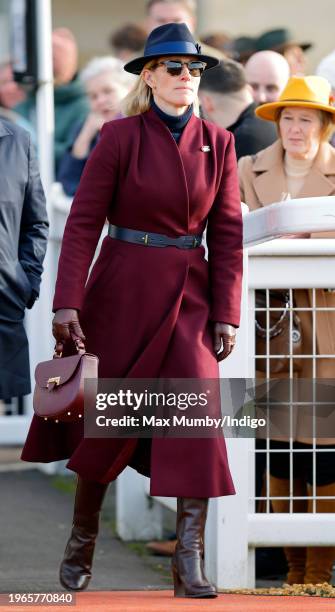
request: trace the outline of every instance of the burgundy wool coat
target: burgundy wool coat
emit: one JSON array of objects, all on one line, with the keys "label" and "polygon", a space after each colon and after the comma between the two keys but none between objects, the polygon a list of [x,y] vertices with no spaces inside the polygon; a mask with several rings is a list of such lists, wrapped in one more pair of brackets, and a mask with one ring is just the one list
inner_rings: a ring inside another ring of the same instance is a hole
[{"label": "burgundy wool coat", "polygon": [[[103,127],[100,140],[88,160],[67,221],[62,244],[53,308],[77,308],[86,339],[86,350],[99,355],[99,378],[122,377],[147,378],[162,377],[218,379],[218,365],[213,348],[212,321],[220,321],[239,326],[242,271],[242,219],[233,136],[223,129],[193,115],[184,129],[178,146],[164,123],[152,109],[143,114],[110,122]],[[153,438],[149,452],[147,441],[134,439],[102,439],[84,438],[81,425],[51,423],[34,416],[22,455],[23,460],[47,462],[70,457],[67,467],[85,478],[105,482],[113,480],[128,464],[151,477],[151,494],[161,496],[216,497],[235,493],[228,462],[224,437],[193,439]],[[204,248],[180,249],[172,246],[161,248],[139,245],[105,237],[99,256],[87,281],[88,271],[106,218],[117,226],[162,233],[172,237],[201,233],[207,225],[208,263],[204,258]]]}]

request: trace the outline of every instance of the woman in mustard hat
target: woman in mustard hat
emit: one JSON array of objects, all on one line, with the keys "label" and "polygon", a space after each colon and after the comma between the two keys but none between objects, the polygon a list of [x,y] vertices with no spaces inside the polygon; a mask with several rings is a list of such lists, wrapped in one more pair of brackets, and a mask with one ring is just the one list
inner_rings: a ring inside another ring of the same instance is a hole
[{"label": "woman in mustard hat", "polygon": [[314,76],[290,78],[278,101],[261,105],[255,111],[258,117],[265,120],[275,122],[278,128],[279,139],[272,145],[261,151],[255,156],[242,158],[239,163],[240,190],[242,199],[253,210],[288,197],[288,193],[291,198],[332,195],[335,191],[334,165],[335,161],[335,150],[327,143],[334,128],[335,108],[330,102],[330,85],[325,78]]},{"label": "woman in mustard hat", "polygon": [[[276,122],[279,136],[277,142],[255,155],[239,159],[239,174],[241,198],[252,210],[283,200],[293,198],[335,195],[335,150],[328,141],[334,127],[335,109],[331,102],[331,87],[326,79],[316,76],[290,78],[278,101],[259,106],[255,113],[264,120]],[[335,547],[285,547],[285,552],[289,569],[287,580],[288,584],[330,582],[335,551]],[[313,477],[312,452],[293,453],[293,496],[307,499],[295,500],[293,506],[294,512],[313,512],[312,491]],[[270,465],[270,496],[278,498],[289,497],[290,483],[289,453],[272,453]],[[335,354],[335,311],[317,311],[316,316],[316,354],[323,355]],[[316,496],[335,496],[335,472],[332,452],[317,453],[316,476]],[[313,359],[293,360],[293,376],[301,378],[334,378],[335,364],[333,358],[317,358],[316,363],[316,372],[313,372]],[[299,311],[301,341],[304,355],[313,355],[313,324],[311,311]],[[294,290],[293,299],[295,308],[311,308],[313,304],[312,290]],[[319,289],[315,292],[317,308],[335,308],[335,292]],[[280,360],[271,358],[270,375],[276,378],[286,378],[290,376],[289,367],[282,367]],[[303,437],[301,430],[298,426],[294,439],[294,448],[301,450],[311,450],[310,438]],[[335,500],[328,499],[316,502],[316,512],[335,512]],[[289,500],[276,499],[271,501],[275,512],[289,512]],[[315,439],[318,446],[334,448],[335,438],[319,438]],[[269,442],[272,449],[289,449],[289,442],[284,439]],[[280,292],[270,292],[270,306],[279,306]],[[270,338],[270,353],[286,353],[287,349],[280,350],[277,337],[272,350],[271,345],[275,340]],[[265,377],[264,368],[258,366],[257,377]],[[327,233],[303,237],[334,237]],[[260,449],[263,442],[257,441]]]}]

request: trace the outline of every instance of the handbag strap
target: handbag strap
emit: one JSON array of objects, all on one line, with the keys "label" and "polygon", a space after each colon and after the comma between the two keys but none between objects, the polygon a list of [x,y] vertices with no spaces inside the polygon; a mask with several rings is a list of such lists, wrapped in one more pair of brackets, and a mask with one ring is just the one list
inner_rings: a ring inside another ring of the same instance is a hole
[{"label": "handbag strap", "polygon": [[[78,355],[83,355],[87,352],[86,351],[85,345],[81,339],[76,336],[70,331],[71,338],[75,346]],[[56,344],[54,348],[53,359],[57,359],[62,358],[62,351],[58,352],[57,351]]]}]

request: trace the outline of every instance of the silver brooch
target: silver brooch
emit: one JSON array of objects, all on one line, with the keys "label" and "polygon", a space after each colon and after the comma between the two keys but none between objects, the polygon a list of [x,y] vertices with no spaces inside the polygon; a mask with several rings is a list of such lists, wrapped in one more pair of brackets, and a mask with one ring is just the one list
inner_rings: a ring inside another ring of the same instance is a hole
[{"label": "silver brooch", "polygon": [[205,152],[209,152],[210,150],[210,146],[206,145],[204,145],[201,147],[201,151]]}]

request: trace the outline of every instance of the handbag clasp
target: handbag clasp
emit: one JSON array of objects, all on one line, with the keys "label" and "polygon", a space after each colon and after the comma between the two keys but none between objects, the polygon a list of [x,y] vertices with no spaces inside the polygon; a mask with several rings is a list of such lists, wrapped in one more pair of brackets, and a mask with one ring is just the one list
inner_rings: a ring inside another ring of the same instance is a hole
[{"label": "handbag clasp", "polygon": [[53,377],[49,378],[47,382],[47,386],[51,383],[55,383],[55,386],[57,386],[61,383],[60,382],[61,377],[59,376],[55,377]]}]

